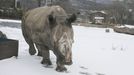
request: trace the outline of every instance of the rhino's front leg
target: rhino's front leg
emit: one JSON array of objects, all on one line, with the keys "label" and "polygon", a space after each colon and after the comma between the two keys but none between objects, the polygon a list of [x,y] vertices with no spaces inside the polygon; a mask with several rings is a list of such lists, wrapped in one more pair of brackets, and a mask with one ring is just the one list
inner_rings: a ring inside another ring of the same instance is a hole
[{"label": "rhino's front leg", "polygon": [[41,63],[47,65],[52,65],[50,58],[50,55],[49,50],[44,50],[46,49],[42,50],[42,53],[43,59]]},{"label": "rhino's front leg", "polygon": [[36,46],[38,50],[38,55],[43,57],[42,61],[40,62],[43,64],[48,65],[52,65],[50,58],[50,56],[49,49],[45,46],[38,44],[36,44]]},{"label": "rhino's front leg", "polygon": [[56,65],[57,63],[56,71],[61,72],[67,71],[66,67],[64,66],[65,64],[65,56],[62,55],[61,52],[57,51],[59,50],[55,50],[53,51],[57,58]]},{"label": "rhino's front leg", "polygon": [[66,67],[64,65],[64,58],[59,57],[58,59],[57,57],[57,64],[56,71],[60,72],[67,71]]}]

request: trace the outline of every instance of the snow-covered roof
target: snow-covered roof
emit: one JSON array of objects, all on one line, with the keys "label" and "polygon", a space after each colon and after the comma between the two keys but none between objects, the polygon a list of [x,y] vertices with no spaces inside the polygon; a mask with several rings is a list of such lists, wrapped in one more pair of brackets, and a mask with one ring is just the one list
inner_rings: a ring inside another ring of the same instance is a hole
[{"label": "snow-covered roof", "polygon": [[104,19],[104,17],[94,17],[94,19]]},{"label": "snow-covered roof", "polygon": [[92,13],[96,13],[99,12],[104,14],[108,14],[106,12],[102,10],[102,11],[93,10],[89,11]]}]

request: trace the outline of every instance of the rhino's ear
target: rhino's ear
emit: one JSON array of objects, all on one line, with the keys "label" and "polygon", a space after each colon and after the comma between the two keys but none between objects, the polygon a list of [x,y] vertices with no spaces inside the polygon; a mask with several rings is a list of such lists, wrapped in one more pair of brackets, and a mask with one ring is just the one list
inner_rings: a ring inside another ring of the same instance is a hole
[{"label": "rhino's ear", "polygon": [[49,16],[48,14],[48,19],[50,24],[54,24],[55,20],[55,19],[51,13]]},{"label": "rhino's ear", "polygon": [[70,24],[75,21],[77,17],[76,18],[76,14],[72,14],[67,20],[69,24],[70,22]]},{"label": "rhino's ear", "polygon": [[48,20],[51,28],[53,28],[56,24],[56,18],[51,14],[49,15],[48,16]]}]

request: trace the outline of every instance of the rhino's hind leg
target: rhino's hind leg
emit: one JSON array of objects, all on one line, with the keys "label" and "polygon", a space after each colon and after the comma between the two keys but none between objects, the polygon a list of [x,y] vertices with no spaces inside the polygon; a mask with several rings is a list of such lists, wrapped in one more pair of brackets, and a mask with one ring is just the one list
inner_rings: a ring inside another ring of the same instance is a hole
[{"label": "rhino's hind leg", "polygon": [[30,55],[34,55],[36,52],[34,45],[34,44],[31,39],[27,38],[24,39],[28,40],[26,42],[28,43],[29,47],[29,51]]},{"label": "rhino's hind leg", "polygon": [[50,56],[49,49],[47,47],[39,45],[36,45],[39,52],[38,51],[38,55],[41,55],[43,58],[41,62],[42,64],[47,65],[52,65],[50,58]]},{"label": "rhino's hind leg", "polygon": [[33,43],[30,43],[29,46],[29,51],[30,55],[34,55],[36,52],[35,48]]},{"label": "rhino's hind leg", "polygon": [[23,27],[22,28],[23,35],[25,39],[25,40],[29,46],[29,51],[30,55],[34,55],[36,52],[34,45],[34,44],[30,38],[25,31]]}]

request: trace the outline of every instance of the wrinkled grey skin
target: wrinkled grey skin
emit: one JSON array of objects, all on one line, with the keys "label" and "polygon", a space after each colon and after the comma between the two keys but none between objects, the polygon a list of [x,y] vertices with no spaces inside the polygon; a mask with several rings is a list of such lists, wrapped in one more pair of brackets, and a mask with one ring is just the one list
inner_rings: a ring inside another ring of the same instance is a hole
[{"label": "wrinkled grey skin", "polygon": [[72,51],[71,51],[73,40],[73,36],[74,36],[72,27],[71,23],[75,21],[76,19],[76,15],[74,14],[69,17],[67,15],[65,11],[59,6],[43,6],[45,7],[40,7],[29,11],[25,13],[25,14],[22,19],[22,32],[25,39],[29,46],[29,53],[32,55],[34,55],[36,52],[34,45],[37,47],[38,51],[38,55],[43,57],[42,64],[50,65],[52,64],[50,60],[49,50],[52,50],[56,56],[57,58],[57,62],[56,60],[57,66],[56,71],[65,71],[67,70],[64,65],[71,65],[72,63]]}]

